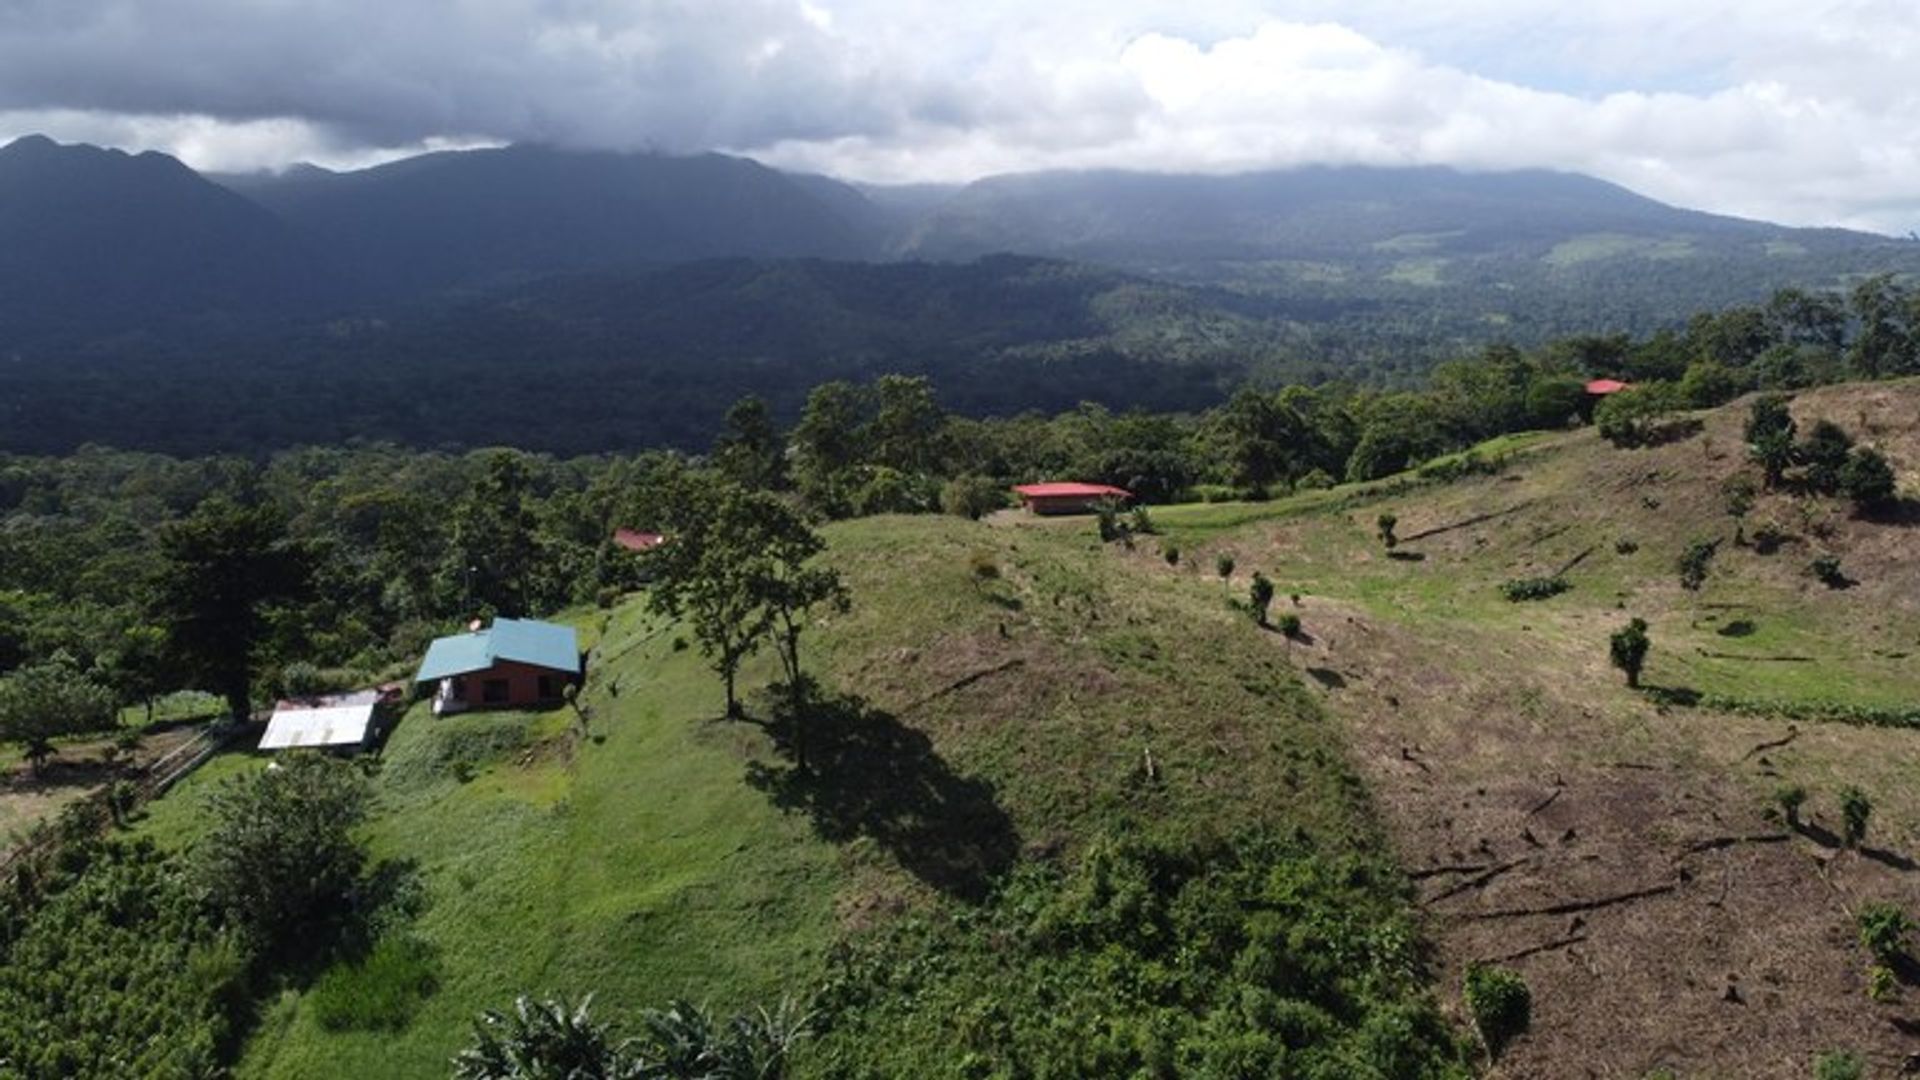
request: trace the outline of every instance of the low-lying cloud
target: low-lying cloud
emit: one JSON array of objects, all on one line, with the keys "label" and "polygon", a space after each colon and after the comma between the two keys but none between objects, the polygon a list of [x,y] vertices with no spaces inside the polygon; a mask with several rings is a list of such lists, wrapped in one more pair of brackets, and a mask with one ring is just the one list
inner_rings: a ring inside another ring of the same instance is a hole
[{"label": "low-lying cloud", "polygon": [[1079,166],[1227,172],[1316,162],[1558,168],[1591,173],[1680,204],[1802,224],[1840,224],[1902,232],[1920,225],[1920,38],[1907,0],[1718,0],[1677,9],[1645,0],[1575,6],[1512,0],[1451,0],[1414,6],[1387,0],[1236,0],[1173,12],[1128,0],[950,4],[923,0],[457,0],[262,4],[249,0],[0,0],[0,136],[42,130],[59,137],[174,152],[203,169],[247,169],[306,160],[352,165],[437,146],[526,141],[585,147],[732,150],[784,165],[879,181],[963,180],[998,171]]}]

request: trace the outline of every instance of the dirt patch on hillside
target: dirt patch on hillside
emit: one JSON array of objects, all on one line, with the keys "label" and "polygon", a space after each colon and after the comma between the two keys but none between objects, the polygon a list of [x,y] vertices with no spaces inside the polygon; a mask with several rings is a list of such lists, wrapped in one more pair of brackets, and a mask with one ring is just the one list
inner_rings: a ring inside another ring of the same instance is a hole
[{"label": "dirt patch on hillside", "polygon": [[1340,602],[1307,598],[1298,610],[1312,643],[1293,642],[1286,651],[1350,728],[1352,745],[1416,886],[1438,955],[1441,993],[1457,1011],[1459,978],[1470,961],[1497,961],[1522,972],[1534,994],[1534,1029],[1505,1052],[1495,1075],[1518,1077],[1640,1077],[1664,1067],[1682,1076],[1804,1077],[1818,1053],[1847,1048],[1868,1058],[1873,1075],[1895,1075],[1920,1048],[1920,988],[1903,985],[1895,1002],[1875,1005],[1866,996],[1867,953],[1856,942],[1853,911],[1876,898],[1920,908],[1920,869],[1913,864],[1908,804],[1863,782],[1890,816],[1862,853],[1839,849],[1830,793],[1816,791],[1806,827],[1790,830],[1763,812],[1788,754],[1808,763],[1893,758],[1920,750],[1920,734],[1827,727],[1798,740],[1779,722],[1678,711],[1664,713],[1620,688],[1600,657],[1555,655],[1560,646],[1461,628],[1440,640],[1374,619]]}]

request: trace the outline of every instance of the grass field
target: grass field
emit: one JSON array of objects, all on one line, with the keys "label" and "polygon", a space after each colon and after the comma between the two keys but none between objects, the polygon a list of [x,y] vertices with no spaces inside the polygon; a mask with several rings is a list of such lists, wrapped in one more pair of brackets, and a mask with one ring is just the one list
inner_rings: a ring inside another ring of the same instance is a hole
[{"label": "grass field", "polygon": [[[1803,1076],[1815,1052],[1854,1047],[1878,1064],[1920,1048],[1893,1020],[1904,1005],[1865,1005],[1849,912],[1871,898],[1920,905],[1912,855],[1920,848],[1919,733],[1670,706],[1626,689],[1606,658],[1606,635],[1633,614],[1651,623],[1649,685],[1733,699],[1864,706],[1912,704],[1920,642],[1920,555],[1908,525],[1860,520],[1785,493],[1764,495],[1752,515],[1793,526],[1775,555],[1734,544],[1719,484],[1742,467],[1737,409],[1708,415],[1698,436],[1648,451],[1616,451],[1586,433],[1512,436],[1476,450],[1498,468],[1448,483],[1404,477],[1267,501],[1154,508],[1160,534],[1102,546],[1087,519],[882,517],[828,526],[829,560],[844,574],[855,605],[819,623],[805,654],[834,700],[813,719],[815,773],[799,776],[758,725],[719,722],[718,680],[637,602],[569,615],[594,647],[582,721],[571,711],[404,718],[380,760],[373,852],[416,872],[429,901],[414,929],[438,954],[439,988],[399,1034],[325,1032],[299,986],[270,1001],[237,1071],[259,1077],[435,1075],[464,1040],[471,1016],[523,992],[590,992],[617,1018],[681,994],[729,1010],[819,985],[836,942],[882,940],[890,927],[1006,926],[994,889],[1015,868],[1069,868],[1114,837],[1170,845],[1264,829],[1303,836],[1333,857],[1393,855],[1413,875],[1423,926],[1438,948],[1438,995],[1453,1009],[1464,964],[1490,958],[1518,966],[1535,990],[1535,1028],[1504,1057],[1499,1076],[1556,1076],[1578,1060],[1622,1074]],[[1920,384],[1813,392],[1795,408],[1833,415],[1884,444],[1912,490]],[[207,788],[261,761],[239,753],[217,760],[152,809],[142,828],[172,845],[192,842]],[[1838,788],[1864,787],[1876,804],[1871,844],[1855,853],[1831,844]],[[1029,977],[989,948],[893,960],[986,981]],[[914,1016],[911,1002],[862,1031],[889,1044],[955,1039],[950,1014]],[[1276,611],[1302,619],[1297,639],[1259,628],[1237,607],[1255,570],[1277,583]],[[1689,541],[1725,537],[1704,590],[1680,589],[1673,563]],[[1809,789],[1808,827],[1791,833],[1763,812],[1784,783]],[[1572,590],[1539,603],[1505,601],[1502,581],[1561,572]],[[1813,549],[1837,551],[1857,585],[1832,591],[1804,574]],[[833,1075],[851,1052],[844,1034],[800,1055],[802,1075]],[[973,1017],[967,1069],[993,1068],[993,1026]],[[1394,553],[1374,536],[1380,512],[1399,517]],[[752,690],[772,674],[764,656],[742,682]],[[1221,553],[1237,563],[1229,582],[1214,573]],[[1400,881],[1373,898],[1398,905]]]}]

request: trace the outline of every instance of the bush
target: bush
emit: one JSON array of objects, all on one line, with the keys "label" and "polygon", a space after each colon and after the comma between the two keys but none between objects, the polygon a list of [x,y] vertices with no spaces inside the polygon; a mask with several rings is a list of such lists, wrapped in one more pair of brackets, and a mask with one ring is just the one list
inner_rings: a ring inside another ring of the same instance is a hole
[{"label": "bush", "polygon": [[1882,1003],[1891,1002],[1898,997],[1898,985],[1894,971],[1884,964],[1873,964],[1867,970],[1867,995],[1870,1000]]},{"label": "bush", "polygon": [[1000,578],[1001,572],[992,554],[988,551],[976,550],[969,555],[969,570],[970,576],[976,584]]},{"label": "bush", "polygon": [[1376,520],[1377,535],[1386,549],[1391,550],[1397,546],[1397,538],[1395,532],[1397,524],[1397,516],[1391,513],[1381,513]]},{"label": "bush", "polygon": [[1530,1024],[1531,999],[1528,987],[1518,974],[1508,969],[1475,964],[1469,967],[1464,977],[1464,997],[1475,1027],[1491,1054],[1496,1055],[1514,1038],[1526,1031]]},{"label": "bush", "polygon": [[369,809],[366,778],[348,762],[308,752],[293,752],[275,759],[275,767],[228,779],[208,797],[211,830],[196,850],[196,876],[211,905],[235,926],[268,943],[293,943],[310,922],[334,916],[358,877],[366,853],[354,831]]},{"label": "bush", "polygon": [[1896,488],[1895,476],[1887,460],[1873,448],[1861,447],[1853,450],[1839,474],[1839,487],[1860,511],[1873,511],[1884,507],[1894,500]]},{"label": "bush", "polygon": [[1224,580],[1231,578],[1236,566],[1235,560],[1230,554],[1222,553],[1216,556],[1215,563],[1215,569],[1218,576]]},{"label": "bush", "polygon": [[1681,585],[1689,591],[1699,591],[1709,575],[1711,562],[1717,551],[1720,540],[1695,539],[1684,552],[1676,563]]},{"label": "bush", "polygon": [[1843,839],[1848,846],[1858,846],[1865,838],[1872,809],[1870,798],[1857,787],[1849,786],[1842,789],[1839,795],[1843,826]]},{"label": "bush", "polygon": [[1509,602],[1516,602],[1548,599],[1568,590],[1571,586],[1564,577],[1538,577],[1509,580],[1500,587],[1503,595]]},{"label": "bush", "polygon": [[1808,572],[1819,581],[1831,588],[1840,588],[1849,583],[1842,570],[1840,560],[1837,556],[1830,554],[1823,554],[1814,558],[1809,565]]},{"label": "bush", "polygon": [[1610,660],[1613,665],[1626,673],[1628,687],[1638,688],[1639,679],[1650,644],[1645,621],[1637,617],[1630,620],[1627,626],[1613,633],[1610,639]]},{"label": "bush", "polygon": [[1823,1054],[1816,1059],[1814,1075],[1816,1080],[1861,1080],[1865,1075],[1865,1067],[1860,1058],[1851,1052],[1836,1051]]},{"label": "bush", "polygon": [[1277,622],[1277,628],[1285,636],[1291,639],[1299,636],[1302,629],[1301,619],[1297,614],[1289,612],[1282,615]]},{"label": "bush", "polygon": [[1616,554],[1624,556],[1636,553],[1639,549],[1638,543],[1630,538],[1622,537],[1615,540],[1614,549]]},{"label": "bush", "polygon": [[1781,812],[1784,821],[1790,826],[1798,825],[1800,809],[1808,796],[1804,787],[1797,785],[1783,785],[1775,791],[1774,800]]},{"label": "bush", "polygon": [[1756,552],[1765,555],[1774,554],[1788,537],[1783,528],[1776,521],[1768,520],[1760,525],[1753,534],[1752,538]]},{"label": "bush", "polygon": [[399,1031],[406,1027],[421,1004],[437,987],[437,956],[430,945],[408,934],[391,934],[379,940],[367,956],[354,962],[337,964],[327,970],[312,988],[307,1001],[320,1025],[330,1031]]},{"label": "bush", "polygon": [[1275,591],[1274,585],[1264,574],[1256,571],[1251,582],[1249,595],[1252,612],[1257,623],[1262,626],[1266,626],[1268,621],[1268,613]]},{"label": "bush", "polygon": [[1007,504],[1006,488],[992,478],[976,475],[965,475],[952,478],[942,486],[939,497],[940,505],[944,513],[976,520],[986,514],[1004,508]]},{"label": "bush", "polygon": [[1905,936],[1916,927],[1914,921],[1897,905],[1885,902],[1873,902],[1863,906],[1857,914],[1856,919],[1860,941],[1877,963],[1890,964],[1903,955]]},{"label": "bush", "polygon": [[1162,555],[1167,564],[1171,566],[1178,566],[1181,556],[1181,550],[1177,544],[1169,542],[1162,547]]},{"label": "bush", "polygon": [[1148,510],[1145,506],[1136,506],[1131,512],[1129,520],[1129,528],[1132,533],[1138,535],[1152,535],[1157,533],[1157,529],[1152,520]]},{"label": "bush", "polygon": [[1851,438],[1841,428],[1826,419],[1817,422],[1797,450],[1797,456],[1804,466],[1807,485],[1816,492],[1830,496],[1840,490],[1842,474],[1853,446]]}]

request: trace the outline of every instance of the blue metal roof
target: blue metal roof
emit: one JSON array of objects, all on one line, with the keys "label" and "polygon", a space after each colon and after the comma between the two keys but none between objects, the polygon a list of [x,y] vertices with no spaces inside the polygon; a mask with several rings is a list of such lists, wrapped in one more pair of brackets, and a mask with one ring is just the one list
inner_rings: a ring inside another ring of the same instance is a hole
[{"label": "blue metal roof", "polygon": [[499,660],[507,660],[574,674],[581,673],[576,630],[571,627],[534,620],[498,618],[488,630],[439,638],[432,642],[415,678],[416,682],[431,681],[487,669]]}]

